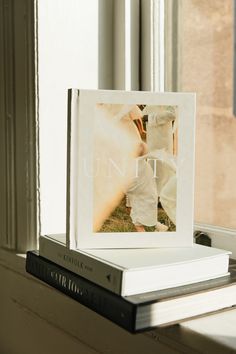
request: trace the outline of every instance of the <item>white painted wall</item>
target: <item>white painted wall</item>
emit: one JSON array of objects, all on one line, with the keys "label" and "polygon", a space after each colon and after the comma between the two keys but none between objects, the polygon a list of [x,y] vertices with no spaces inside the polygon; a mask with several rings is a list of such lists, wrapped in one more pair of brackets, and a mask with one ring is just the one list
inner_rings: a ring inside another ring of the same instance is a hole
[{"label": "white painted wall", "polygon": [[66,140],[67,118],[67,88],[98,88],[98,30],[99,0],[94,0],[39,0],[38,5],[38,57],[39,111],[40,133],[40,186],[41,208],[41,234],[65,232],[66,212]]}]

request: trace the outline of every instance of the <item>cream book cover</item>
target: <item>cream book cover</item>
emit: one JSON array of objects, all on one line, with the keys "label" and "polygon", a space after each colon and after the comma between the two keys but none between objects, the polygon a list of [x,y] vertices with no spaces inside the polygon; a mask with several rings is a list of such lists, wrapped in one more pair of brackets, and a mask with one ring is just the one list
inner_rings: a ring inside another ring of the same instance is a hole
[{"label": "cream book cover", "polygon": [[193,187],[194,139],[195,93],[168,93],[104,90],[82,90],[72,89],[68,95],[68,148],[67,181],[67,245],[72,249],[111,248],[138,248],[191,246],[193,241]]}]

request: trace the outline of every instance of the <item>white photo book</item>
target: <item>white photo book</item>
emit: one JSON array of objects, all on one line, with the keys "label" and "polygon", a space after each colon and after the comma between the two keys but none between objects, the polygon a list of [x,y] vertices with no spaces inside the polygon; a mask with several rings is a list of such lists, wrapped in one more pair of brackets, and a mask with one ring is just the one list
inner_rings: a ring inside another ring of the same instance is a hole
[{"label": "white photo book", "polygon": [[84,90],[70,89],[68,96],[67,211],[67,246],[72,249],[181,247],[192,246],[193,238],[193,186],[195,93],[165,93],[104,90]]},{"label": "white photo book", "polygon": [[40,237],[39,244],[40,246],[39,250],[40,256],[50,260],[66,269],[119,295],[125,296],[143,293],[185,285],[225,276],[228,274],[229,256],[230,252],[210,247],[195,244],[191,247],[171,248],[119,249],[70,250],[65,247],[65,235],[61,234]]}]

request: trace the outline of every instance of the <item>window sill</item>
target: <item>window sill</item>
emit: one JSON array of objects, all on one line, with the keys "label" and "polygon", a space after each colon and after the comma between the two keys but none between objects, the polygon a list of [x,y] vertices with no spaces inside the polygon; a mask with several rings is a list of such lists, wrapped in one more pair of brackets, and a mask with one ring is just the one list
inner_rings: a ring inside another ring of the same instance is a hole
[{"label": "window sill", "polygon": [[21,253],[17,253],[14,251],[8,250],[0,247],[0,266],[1,266],[8,269],[20,274],[23,275],[27,276],[27,273],[25,271],[25,264],[26,254]]},{"label": "window sill", "polygon": [[[112,352],[117,353],[127,350],[127,346],[131,348],[130,353],[141,353],[145,351],[153,354],[158,349],[167,352],[165,353],[185,352],[189,353],[199,351],[203,353],[215,352],[224,354],[236,349],[236,340],[232,335],[232,328],[236,328],[236,310],[228,311],[203,317],[193,320],[184,322],[179,325],[171,326],[164,328],[160,328],[138,335],[132,335],[105,319],[81,305],[25,272],[25,254],[20,254],[0,248],[0,267],[4,267],[6,271],[15,272],[10,289],[15,292],[12,295],[13,302],[32,315],[61,331],[65,335],[71,337],[71,340],[75,340],[88,346],[93,350],[104,353]],[[114,346],[118,338],[120,346]],[[11,275],[9,272],[9,282],[11,282]]]},{"label": "window sill", "polygon": [[212,243],[212,247],[220,248],[223,249],[228,250],[232,252],[232,256],[231,257],[232,259],[236,259],[236,231],[234,230],[216,226],[204,224],[196,223],[194,225],[194,229],[200,231],[207,233],[208,235],[211,239]]},{"label": "window sill", "polygon": [[[33,277],[25,271],[25,254],[20,254],[0,248],[0,273],[3,278],[7,279],[7,285],[3,290],[3,303],[10,302],[12,307],[11,312],[14,312],[14,308],[18,311],[22,311],[22,317],[27,312],[28,318],[32,317],[40,322],[43,321],[45,325],[55,329],[55,331],[59,331],[62,338],[66,338],[81,345],[81,342],[88,348],[86,352],[99,353],[109,353],[118,354],[121,352],[125,352],[141,354],[145,352],[153,354],[158,350],[172,354],[177,352],[169,349],[165,339],[160,339],[164,336],[159,336],[158,343],[151,337],[146,334],[132,335],[121,328],[71,299],[48,285]],[[16,333],[12,331],[11,336],[13,339]],[[4,323],[8,322],[9,319],[5,318]],[[11,301],[5,301],[7,296]],[[20,317],[16,320],[20,323]],[[119,346],[116,345],[118,339]],[[6,324],[10,327],[10,323]],[[46,348],[48,343],[45,343]]]}]

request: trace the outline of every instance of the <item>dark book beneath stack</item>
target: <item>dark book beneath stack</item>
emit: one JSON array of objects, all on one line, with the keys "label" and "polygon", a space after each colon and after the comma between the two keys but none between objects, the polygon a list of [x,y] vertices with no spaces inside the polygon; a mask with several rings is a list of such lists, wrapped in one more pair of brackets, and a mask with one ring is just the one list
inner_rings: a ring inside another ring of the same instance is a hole
[{"label": "dark book beneath stack", "polygon": [[27,253],[26,266],[26,271],[89,308],[127,330],[133,333],[149,329],[157,326],[178,323],[182,320],[228,308],[236,305],[236,268],[230,269],[230,275],[196,283],[189,285],[138,294],[124,297],[114,293],[78,275],[43,257],[39,256],[37,251],[31,251]]}]

